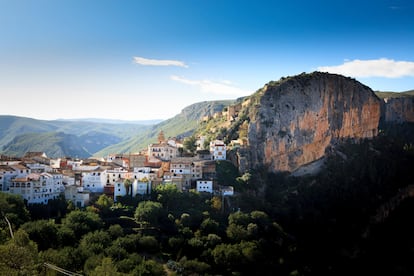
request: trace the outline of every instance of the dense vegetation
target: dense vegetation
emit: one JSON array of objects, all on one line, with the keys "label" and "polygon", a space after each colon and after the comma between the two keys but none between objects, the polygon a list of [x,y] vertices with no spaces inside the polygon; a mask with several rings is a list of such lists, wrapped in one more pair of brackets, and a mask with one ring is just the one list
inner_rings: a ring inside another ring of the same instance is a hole
[{"label": "dense vegetation", "polygon": [[237,196],[226,198],[192,192],[181,193],[172,185],[159,186],[147,197],[121,197],[117,203],[103,195],[93,199],[93,205],[83,210],[76,209],[62,200],[53,201],[47,206],[26,206],[19,197],[0,193],[0,206],[2,218],[0,222],[0,275],[56,275],[53,266],[88,275],[380,275],[413,275],[414,240],[411,219],[414,209],[414,164],[413,125],[401,125],[384,129],[376,140],[348,141],[333,146],[327,155],[324,169],[318,175],[294,177],[285,173],[269,174],[264,168],[241,175],[228,161],[217,163],[218,183],[235,185]]}]

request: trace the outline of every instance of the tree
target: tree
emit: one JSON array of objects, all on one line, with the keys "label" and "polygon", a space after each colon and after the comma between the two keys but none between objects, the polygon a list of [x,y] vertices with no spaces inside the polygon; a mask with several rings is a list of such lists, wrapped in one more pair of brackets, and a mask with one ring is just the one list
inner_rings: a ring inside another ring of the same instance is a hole
[{"label": "tree", "polygon": [[132,271],[132,275],[148,276],[157,275],[161,276],[166,275],[166,273],[162,265],[159,263],[153,260],[145,260]]},{"label": "tree", "polygon": [[79,239],[85,234],[92,231],[99,230],[103,225],[101,218],[97,214],[90,212],[75,210],[68,214],[63,221],[62,227],[66,227],[70,229],[74,232],[76,238]]},{"label": "tree", "polygon": [[113,224],[108,228],[108,232],[112,239],[116,239],[116,238],[124,236],[124,232],[122,227],[118,224]]},{"label": "tree", "polygon": [[186,151],[191,153],[194,154],[197,148],[196,142],[197,140],[195,136],[194,135],[189,137],[188,137],[184,139],[184,143],[183,144],[184,148]]},{"label": "tree", "polygon": [[144,236],[140,238],[139,243],[139,250],[149,253],[155,253],[159,252],[160,248],[159,244],[155,237],[151,236]]},{"label": "tree", "polygon": [[114,203],[113,199],[104,194],[103,194],[101,195],[100,195],[96,203],[99,209],[103,210],[107,210],[111,207],[112,207]]},{"label": "tree", "polygon": [[90,271],[92,272],[88,275],[95,276],[114,276],[121,275],[117,270],[116,266],[113,263],[111,258],[104,258],[102,259],[102,263],[101,265],[96,267],[94,271]]},{"label": "tree", "polygon": [[219,228],[219,223],[214,220],[210,218],[207,218],[201,223],[200,228],[200,229],[204,235],[207,235],[211,233],[217,233]]},{"label": "tree", "polygon": [[211,207],[214,211],[219,212],[221,210],[222,206],[222,199],[220,197],[214,196],[211,200]]},{"label": "tree", "polygon": [[206,275],[211,266],[208,264],[204,262],[200,261],[196,259],[192,260],[188,260],[186,257],[182,257],[179,262],[181,268],[182,266],[183,271],[182,275]]},{"label": "tree", "polygon": [[111,243],[111,239],[109,235],[106,231],[101,230],[97,230],[99,231],[90,232],[82,236],[82,238],[80,242],[79,247],[84,255],[88,257],[92,255],[97,255],[103,253],[104,249],[108,247]]},{"label": "tree", "polygon": [[1,218],[0,223],[0,228],[4,227],[8,228],[6,221],[8,220],[13,227],[18,227],[25,222],[29,221],[30,215],[28,211],[25,206],[24,202],[21,196],[0,192],[0,214]]},{"label": "tree", "polygon": [[126,179],[124,180],[124,184],[126,191],[126,195],[131,195],[132,197],[132,188],[131,190],[132,185],[132,181],[130,179]]},{"label": "tree", "polygon": [[15,233],[14,238],[10,240],[5,244],[0,246],[0,275],[36,275],[38,274],[36,270],[38,253],[36,244],[30,240],[28,234],[24,230],[20,229]]},{"label": "tree", "polygon": [[164,184],[166,185],[161,185],[157,186],[155,191],[156,191],[155,195],[157,195],[157,201],[161,203],[165,209],[166,209],[168,213],[170,210],[179,211],[178,205],[180,204],[182,196],[183,193],[179,190],[175,184]]},{"label": "tree", "polygon": [[141,226],[146,225],[157,227],[159,226],[159,220],[163,213],[163,208],[161,203],[152,201],[144,201],[139,203],[137,208],[136,209],[134,217],[135,219]]},{"label": "tree", "polygon": [[21,229],[25,230],[28,234],[31,240],[36,242],[40,250],[45,250],[49,248],[58,247],[58,227],[53,220],[38,220],[34,221],[28,222],[21,226]]}]

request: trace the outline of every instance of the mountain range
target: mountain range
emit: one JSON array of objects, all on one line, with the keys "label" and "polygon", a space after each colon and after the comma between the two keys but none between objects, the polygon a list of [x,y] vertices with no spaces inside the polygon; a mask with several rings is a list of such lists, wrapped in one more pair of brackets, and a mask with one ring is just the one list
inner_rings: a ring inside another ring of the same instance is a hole
[{"label": "mountain range", "polygon": [[207,101],[193,104],[185,108],[174,117],[164,121],[125,121],[98,119],[60,120],[38,120],[30,118],[5,115],[0,115],[0,153],[9,156],[22,156],[29,151],[45,152],[50,157],[60,157],[69,156],[83,158],[94,156],[99,157],[112,153],[139,152],[150,143],[156,142],[158,133],[162,130],[166,137],[184,137],[190,135],[196,128],[202,117],[212,115],[227,106],[235,102],[235,100],[223,100],[221,101]]}]

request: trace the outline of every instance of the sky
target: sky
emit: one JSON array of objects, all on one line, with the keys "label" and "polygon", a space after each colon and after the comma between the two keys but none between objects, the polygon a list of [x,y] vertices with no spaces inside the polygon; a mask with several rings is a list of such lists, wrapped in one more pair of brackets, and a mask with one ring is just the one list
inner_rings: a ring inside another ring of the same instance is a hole
[{"label": "sky", "polygon": [[414,2],[410,0],[378,0],[374,1],[350,0],[292,0],[286,1],[230,0],[0,0],[0,115],[13,115],[48,120],[86,118],[102,118],[128,120],[168,119],[176,115],[185,107],[196,102],[236,98],[252,94],[270,81],[306,72],[320,71],[340,74],[354,78],[375,90],[400,92],[414,89]]}]

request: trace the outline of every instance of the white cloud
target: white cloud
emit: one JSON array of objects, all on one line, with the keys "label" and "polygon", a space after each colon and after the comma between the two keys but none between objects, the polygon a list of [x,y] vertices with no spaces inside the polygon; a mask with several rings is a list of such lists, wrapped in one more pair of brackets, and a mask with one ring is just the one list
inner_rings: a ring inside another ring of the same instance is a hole
[{"label": "white cloud", "polygon": [[381,58],[382,59],[370,60],[359,60],[345,61],[342,65],[332,66],[322,66],[317,68],[318,71],[334,73],[352,77],[380,77],[391,78],[408,77],[406,76],[413,77],[414,75],[414,62],[408,61],[396,61],[391,59]]},{"label": "white cloud", "polygon": [[169,78],[172,80],[186,84],[199,87],[203,92],[207,93],[211,93],[220,95],[239,96],[245,96],[251,94],[251,91],[247,91],[233,86],[231,82],[227,81],[221,81],[219,82],[207,80],[191,80],[178,76],[174,75]]},{"label": "white cloud", "polygon": [[184,62],[176,60],[167,60],[149,59],[141,57],[133,57],[134,63],[147,66],[176,66],[181,67],[188,68],[188,64],[187,66]]}]

